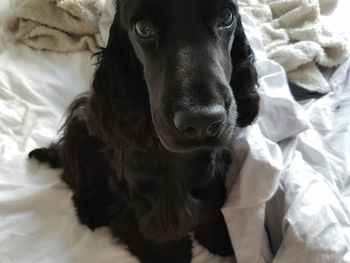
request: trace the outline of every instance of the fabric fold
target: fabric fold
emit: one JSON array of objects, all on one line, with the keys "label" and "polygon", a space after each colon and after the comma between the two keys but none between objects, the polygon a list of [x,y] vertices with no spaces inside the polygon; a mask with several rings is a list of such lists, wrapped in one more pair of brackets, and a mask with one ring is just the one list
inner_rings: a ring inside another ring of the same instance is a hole
[{"label": "fabric fold", "polygon": [[99,31],[98,24],[102,9],[104,4],[104,0],[25,0],[22,4],[18,6],[12,14],[4,21],[3,28],[4,31],[10,39],[20,42],[35,49],[46,50],[61,52],[72,52],[85,50],[96,51],[99,46],[103,46],[103,42]]},{"label": "fabric fold", "polygon": [[290,81],[308,90],[323,93],[331,92],[331,87],[320,71],[320,67],[332,68],[340,65],[346,60],[349,55],[349,47],[348,40],[343,37],[332,33],[322,21],[320,16],[332,13],[337,4],[338,0],[266,0],[263,4],[258,1],[248,0],[240,0],[240,5],[242,10],[254,18],[260,29],[264,46],[269,58],[281,64],[287,72]]}]

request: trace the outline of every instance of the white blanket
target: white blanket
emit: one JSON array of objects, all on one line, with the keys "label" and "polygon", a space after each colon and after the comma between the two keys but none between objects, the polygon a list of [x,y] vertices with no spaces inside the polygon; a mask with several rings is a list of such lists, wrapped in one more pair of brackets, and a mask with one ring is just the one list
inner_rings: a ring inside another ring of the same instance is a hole
[{"label": "white blanket", "polygon": [[232,173],[239,176],[233,183],[227,203],[223,210],[230,231],[232,242],[236,252],[238,262],[276,262],[280,263],[299,262],[338,262],[350,262],[350,205],[349,200],[350,164],[350,122],[348,117],[350,113],[350,59],[338,69],[330,80],[331,85],[335,87],[335,91],[317,101],[308,102],[303,109],[292,99],[288,89],[285,73],[280,66],[268,60],[262,48],[260,40],[255,37],[259,34],[248,17],[244,17],[246,29],[258,58],[257,66],[261,87],[262,107],[258,123],[240,133],[234,143],[233,148],[238,157],[233,164]]},{"label": "white blanket", "polygon": [[14,41],[20,42],[36,49],[63,52],[70,52],[88,50],[96,52],[102,43],[98,28],[98,23],[105,0],[56,0],[52,1],[42,0],[24,0],[10,15],[2,24],[3,29],[7,36]]},{"label": "white blanket", "polygon": [[262,38],[264,46],[269,58],[281,64],[287,72],[290,81],[306,89],[323,93],[328,93],[331,89],[330,85],[321,73],[320,67],[332,68],[340,65],[345,61],[349,53],[350,46],[345,38],[341,35],[332,32],[329,28],[328,24],[323,21],[324,15],[332,13],[337,4],[338,0],[239,0],[242,9],[255,19],[262,34]]},{"label": "white blanket", "polygon": [[[285,73],[279,65],[267,59],[254,24],[245,16],[245,27],[258,58],[257,66],[261,83],[262,107],[259,122],[238,134],[232,149],[239,153],[230,171],[239,175],[239,180],[226,182],[230,195],[224,210],[238,262],[244,263],[259,262],[312,262],[318,263],[350,262],[348,251],[350,246],[349,234],[350,170],[350,126],[348,117],[350,112],[350,89],[349,62],[339,69],[330,82],[336,87],[335,92],[317,101],[310,101],[302,108],[292,99],[287,87]],[[35,51],[21,45],[13,44],[1,35],[0,40],[0,262],[20,263],[55,262],[59,263],[102,262],[137,262],[124,248],[110,237],[106,228],[92,232],[78,223],[71,200],[71,192],[59,179],[59,171],[26,160],[26,154],[33,148],[49,144],[55,136],[65,110],[74,96],[88,89],[94,69],[90,60],[90,53],[85,52],[67,55]],[[229,262],[232,260],[215,257],[199,246],[194,246],[194,262]],[[108,25],[109,19],[104,19],[104,25]]]}]

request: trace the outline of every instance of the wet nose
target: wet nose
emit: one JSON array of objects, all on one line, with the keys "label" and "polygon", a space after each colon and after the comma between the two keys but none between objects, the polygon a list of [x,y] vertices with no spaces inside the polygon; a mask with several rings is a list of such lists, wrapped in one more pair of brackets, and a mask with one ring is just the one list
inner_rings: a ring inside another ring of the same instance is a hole
[{"label": "wet nose", "polygon": [[180,110],[174,113],[174,123],[176,128],[188,139],[198,139],[203,138],[214,137],[218,135],[222,127],[226,120],[226,112],[224,107],[219,105],[215,106],[207,107],[195,111],[187,110]]}]

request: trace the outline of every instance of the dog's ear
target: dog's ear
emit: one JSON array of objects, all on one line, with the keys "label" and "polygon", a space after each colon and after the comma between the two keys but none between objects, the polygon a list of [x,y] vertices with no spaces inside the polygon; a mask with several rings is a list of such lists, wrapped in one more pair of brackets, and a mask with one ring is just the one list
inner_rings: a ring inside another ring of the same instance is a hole
[{"label": "dog's ear", "polygon": [[107,46],[98,54],[99,58],[99,64],[96,70],[92,86],[92,92],[88,109],[88,126],[90,134],[110,143],[115,147],[143,148],[149,143],[152,129],[147,89],[143,74],[143,66],[138,60],[129,39],[127,31],[121,25],[117,12],[110,30],[110,36]]},{"label": "dog's ear", "polygon": [[237,104],[238,116],[237,124],[241,127],[249,126],[254,121],[258,114],[259,108],[259,96],[256,89],[257,83],[257,73],[254,65],[255,59],[254,54],[249,44],[243,29],[241,18],[242,17],[238,16],[233,45],[231,50],[232,70],[231,82],[230,82],[235,98]]}]

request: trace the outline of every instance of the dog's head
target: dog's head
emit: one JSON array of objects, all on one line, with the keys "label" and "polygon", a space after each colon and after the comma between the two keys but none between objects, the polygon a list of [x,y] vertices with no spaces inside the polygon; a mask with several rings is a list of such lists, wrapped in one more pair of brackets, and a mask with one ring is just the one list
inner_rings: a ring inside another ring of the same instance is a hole
[{"label": "dog's head", "polygon": [[259,99],[256,89],[256,72],[254,66],[254,56],[245,36],[236,0],[118,0],[117,11],[110,33],[108,45],[101,53],[101,59],[93,84],[93,93],[90,104],[89,125],[91,132],[98,135],[107,141],[128,147],[145,148],[153,143],[155,137],[159,138],[163,146],[171,152],[185,152],[199,149],[220,147],[229,141],[236,126],[244,127],[252,123],[258,113]]}]

